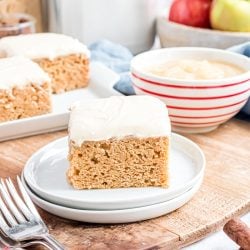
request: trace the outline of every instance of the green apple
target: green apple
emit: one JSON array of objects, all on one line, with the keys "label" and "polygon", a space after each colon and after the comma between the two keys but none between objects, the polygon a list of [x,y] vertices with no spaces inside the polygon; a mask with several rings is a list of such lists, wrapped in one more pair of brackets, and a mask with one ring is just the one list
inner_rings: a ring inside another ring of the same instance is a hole
[{"label": "green apple", "polygon": [[210,15],[210,20],[212,28],[215,29],[226,31],[250,32],[250,0],[214,0],[212,4]]}]

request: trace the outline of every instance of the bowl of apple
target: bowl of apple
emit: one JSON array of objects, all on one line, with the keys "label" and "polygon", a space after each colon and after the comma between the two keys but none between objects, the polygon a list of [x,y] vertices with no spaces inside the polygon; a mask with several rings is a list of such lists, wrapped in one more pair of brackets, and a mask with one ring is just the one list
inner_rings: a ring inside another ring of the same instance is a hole
[{"label": "bowl of apple", "polygon": [[162,47],[189,46],[209,47],[222,49],[230,47],[234,45],[250,41],[250,0],[174,0],[169,8],[160,14],[157,19],[157,31],[160,41]]}]

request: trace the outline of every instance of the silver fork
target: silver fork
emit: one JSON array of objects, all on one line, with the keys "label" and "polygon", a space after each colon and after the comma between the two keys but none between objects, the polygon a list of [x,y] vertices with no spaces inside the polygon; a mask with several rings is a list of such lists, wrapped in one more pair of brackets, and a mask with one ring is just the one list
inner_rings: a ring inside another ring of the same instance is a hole
[{"label": "silver fork", "polygon": [[4,249],[4,247],[8,249],[13,249],[17,250],[18,249],[22,249],[26,248],[30,246],[39,245],[41,245],[45,247],[50,250],[54,250],[44,241],[40,240],[35,240],[23,242],[18,242],[6,240],[1,239],[3,237],[0,237],[0,244],[0,249]]},{"label": "silver fork", "polygon": [[45,241],[50,245],[52,249],[57,250],[63,250],[64,248],[61,244],[54,239],[49,233],[48,229],[42,220],[31,200],[24,188],[19,177],[17,175],[17,180],[18,186],[22,195],[22,199],[19,195],[17,191],[10,178],[5,180],[5,182],[2,178],[0,185],[0,192],[2,197],[0,197],[0,227],[3,233],[8,237],[14,241],[20,242],[35,239],[41,239]]},{"label": "silver fork", "polygon": [[26,248],[30,246],[39,245],[41,245],[45,247],[50,250],[52,250],[54,249],[50,247],[48,243],[42,240],[37,240],[39,239],[33,240],[31,240],[23,242],[18,242],[14,241],[11,239],[7,237],[0,231],[0,249],[4,249],[4,247],[8,249],[15,249],[15,250],[19,249],[20,250]]}]

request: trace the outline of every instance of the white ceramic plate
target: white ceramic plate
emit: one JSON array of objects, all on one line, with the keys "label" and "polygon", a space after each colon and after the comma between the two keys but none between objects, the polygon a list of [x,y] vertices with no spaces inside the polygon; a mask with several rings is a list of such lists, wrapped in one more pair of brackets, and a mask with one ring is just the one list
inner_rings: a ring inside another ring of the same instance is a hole
[{"label": "white ceramic plate", "polygon": [[125,209],[150,205],[166,201],[178,196],[191,188],[203,178],[205,163],[205,158],[200,148],[190,140],[182,136],[176,134],[172,134],[171,139],[170,164],[170,189],[152,187],[142,188],[101,189],[87,190],[76,190],[66,181],[66,171],[69,166],[67,158],[68,148],[67,137],[55,141],[47,145],[32,155],[26,164],[24,170],[24,177],[31,189],[42,198],[54,203],[69,207],[81,209],[99,209],[104,210]]},{"label": "white ceramic plate", "polygon": [[168,201],[152,205],[135,208],[118,210],[87,210],[75,209],[62,206],[51,203],[41,198],[34,193],[28,186],[22,175],[22,181],[26,190],[31,198],[35,204],[50,213],[64,218],[79,221],[91,223],[113,224],[116,223],[128,223],[150,219],[158,217],[171,212],[179,208],[189,201],[194,195],[200,187],[202,180],[200,179],[191,189],[179,196],[175,198]]},{"label": "white ceramic plate", "polygon": [[95,98],[108,97],[114,95],[122,95],[113,88],[114,84],[119,80],[119,75],[112,71],[102,64],[98,63],[91,63],[90,68],[90,79],[89,86],[85,88],[71,91],[61,94],[53,95],[52,100],[52,104],[53,112],[49,114],[42,115],[29,118],[0,123],[0,141],[42,133],[55,131],[67,128],[69,116],[69,108],[73,101],[89,98]]}]

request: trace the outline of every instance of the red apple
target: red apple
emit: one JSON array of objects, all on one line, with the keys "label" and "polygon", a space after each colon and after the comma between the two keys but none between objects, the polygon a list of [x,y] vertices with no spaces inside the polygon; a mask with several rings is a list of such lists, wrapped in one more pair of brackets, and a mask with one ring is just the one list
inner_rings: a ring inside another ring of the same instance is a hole
[{"label": "red apple", "polygon": [[174,0],[170,8],[169,16],[169,20],[177,23],[184,24],[190,26],[205,28],[210,28],[210,20],[209,22],[210,10],[212,0]]}]

